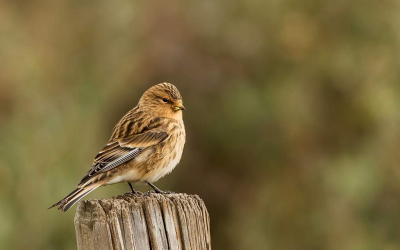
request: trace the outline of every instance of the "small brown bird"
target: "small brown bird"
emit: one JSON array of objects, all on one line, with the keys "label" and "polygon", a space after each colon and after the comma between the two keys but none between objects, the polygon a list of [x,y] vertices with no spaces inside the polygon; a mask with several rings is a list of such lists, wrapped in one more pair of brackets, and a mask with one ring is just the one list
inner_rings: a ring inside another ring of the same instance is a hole
[{"label": "small brown bird", "polygon": [[185,130],[182,118],[182,110],[185,110],[182,100],[182,96],[176,87],[169,83],[161,83],[152,87],[145,92],[140,99],[138,105],[127,113],[116,125],[113,130],[110,140],[95,158],[91,168],[80,182],[75,190],[51,207],[59,206],[59,210],[66,211],[78,201],[98,187],[127,181],[133,193],[136,191],[132,188],[131,182],[145,182],[149,185],[157,192],[162,193],[162,191],[152,184],[164,176],[172,171],[179,162],[181,158],[185,142]]}]

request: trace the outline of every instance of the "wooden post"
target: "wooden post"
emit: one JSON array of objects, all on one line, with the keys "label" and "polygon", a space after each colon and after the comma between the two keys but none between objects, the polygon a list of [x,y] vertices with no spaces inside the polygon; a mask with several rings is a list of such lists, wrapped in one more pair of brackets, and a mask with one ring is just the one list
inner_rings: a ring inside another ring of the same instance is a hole
[{"label": "wooden post", "polygon": [[115,249],[156,250],[160,249],[205,250],[211,249],[210,236],[210,222],[208,212],[204,203],[197,195],[177,194],[159,194],[151,192],[140,195],[126,194],[115,198],[96,200],[81,201],[78,206],[74,221],[77,239],[78,249],[83,250],[92,249],[96,250],[105,249]]}]

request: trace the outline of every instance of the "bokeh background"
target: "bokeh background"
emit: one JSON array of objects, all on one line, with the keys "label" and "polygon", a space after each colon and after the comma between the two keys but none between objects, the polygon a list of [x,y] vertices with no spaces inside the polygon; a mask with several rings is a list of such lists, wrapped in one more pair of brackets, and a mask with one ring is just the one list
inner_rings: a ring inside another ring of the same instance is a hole
[{"label": "bokeh background", "polygon": [[[157,183],[160,188],[178,192],[195,193],[204,199],[211,216],[212,245],[214,249],[326,249],[330,250],[379,249],[400,249],[400,2],[395,0],[333,1],[312,0],[182,1],[49,1],[0,1],[0,249],[76,249],[73,219],[76,206],[66,213],[46,209],[71,191],[89,168],[93,158],[108,140],[114,124],[130,109],[136,105],[141,94],[152,85],[166,81],[175,84],[184,96],[187,142],[182,161],[172,173]],[[98,189],[86,198],[112,197],[130,190],[127,184],[119,184]],[[147,186],[138,186],[143,192]]]}]

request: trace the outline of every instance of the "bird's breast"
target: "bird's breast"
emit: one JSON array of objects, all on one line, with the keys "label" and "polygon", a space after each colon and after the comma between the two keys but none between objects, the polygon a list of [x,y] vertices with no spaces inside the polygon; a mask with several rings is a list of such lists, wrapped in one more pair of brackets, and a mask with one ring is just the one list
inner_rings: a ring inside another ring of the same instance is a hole
[{"label": "bird's breast", "polygon": [[153,170],[148,173],[143,180],[151,182],[155,182],[164,176],[169,173],[177,166],[181,159],[185,142],[185,133],[184,129],[183,124],[176,129],[175,129],[171,135],[171,137],[167,140],[163,146],[162,151],[162,156],[158,163],[153,166]]}]

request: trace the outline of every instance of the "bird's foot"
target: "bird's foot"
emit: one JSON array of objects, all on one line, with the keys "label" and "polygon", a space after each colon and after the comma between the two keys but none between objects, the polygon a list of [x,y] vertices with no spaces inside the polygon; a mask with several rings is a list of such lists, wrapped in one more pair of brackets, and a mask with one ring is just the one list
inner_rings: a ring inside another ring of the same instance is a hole
[{"label": "bird's foot", "polygon": [[139,191],[134,190],[131,184],[132,183],[127,182],[131,189],[131,192],[128,192],[123,195],[143,195],[143,193]]},{"label": "bird's foot", "polygon": [[130,192],[131,194],[136,195],[143,195],[143,192],[139,191],[135,191],[134,193],[132,192]]},{"label": "bird's foot", "polygon": [[154,190],[150,190],[145,192],[144,191],[143,196],[147,196],[151,194],[161,194],[165,195],[170,194],[176,194],[175,192],[169,191],[163,191],[161,190],[158,192]]},{"label": "bird's foot", "polygon": [[143,194],[143,193],[139,191],[134,191],[136,192],[127,192],[123,195],[129,195],[127,196],[132,195],[137,195],[142,196]]},{"label": "bird's foot", "polygon": [[146,181],[146,183],[152,187],[156,193],[163,194],[174,194],[174,192],[170,191],[164,191],[160,189],[153,184],[149,182]]}]

